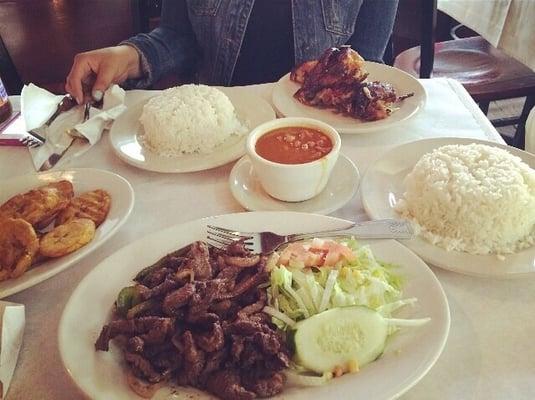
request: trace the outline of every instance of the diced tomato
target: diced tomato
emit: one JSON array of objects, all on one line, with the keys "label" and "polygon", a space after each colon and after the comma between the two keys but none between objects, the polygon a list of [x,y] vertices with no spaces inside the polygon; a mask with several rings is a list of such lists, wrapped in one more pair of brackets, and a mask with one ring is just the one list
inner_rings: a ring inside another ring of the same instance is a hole
[{"label": "diced tomato", "polygon": [[[318,255],[319,255],[320,259],[320,262],[315,266],[322,266],[326,263],[325,262],[328,252],[328,250],[324,249],[310,248],[309,251]],[[313,266],[315,265],[310,265]]]},{"label": "diced tomato", "polygon": [[331,240],[314,239],[313,241],[305,246],[301,243],[292,243],[282,252],[279,261],[281,265],[288,265],[292,261],[302,263],[304,267],[323,266],[333,266],[344,258],[349,261],[352,261],[355,257],[351,250],[348,247]]}]

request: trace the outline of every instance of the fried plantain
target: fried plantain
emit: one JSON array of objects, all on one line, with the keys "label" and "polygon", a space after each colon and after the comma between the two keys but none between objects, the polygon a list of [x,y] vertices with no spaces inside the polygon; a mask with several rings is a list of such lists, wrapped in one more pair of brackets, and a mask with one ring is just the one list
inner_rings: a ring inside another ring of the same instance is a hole
[{"label": "fried plantain", "polygon": [[74,190],[73,186],[71,182],[67,180],[60,180],[62,181],[52,182],[39,188],[54,188],[58,190],[62,194],[64,198],[71,199],[74,197]]},{"label": "fried plantain", "polygon": [[75,218],[87,218],[93,220],[93,221],[97,227],[104,221],[109,211],[111,204],[111,197],[108,192],[101,189],[97,189],[92,191],[86,192],[78,197],[73,198],[68,206],[62,211],[58,215],[56,219],[56,225],[60,225]]},{"label": "fried plantain", "polygon": [[46,234],[40,239],[39,250],[41,254],[47,257],[60,257],[73,252],[84,246],[92,240],[95,234],[95,224],[91,219],[85,218],[78,218],[69,221],[62,225],[57,226],[51,231]]},{"label": "fried plantain", "polygon": [[16,195],[0,206],[0,218],[20,218],[26,221],[36,228],[41,229],[47,226],[54,219],[58,212],[65,208],[69,204],[70,198],[60,189],[48,185],[35,189],[33,189],[25,193]]},{"label": "fried plantain", "polygon": [[31,224],[22,219],[5,218],[0,221],[0,281],[18,277],[24,273],[32,263],[32,261],[36,254],[39,248],[39,242],[34,229]]}]

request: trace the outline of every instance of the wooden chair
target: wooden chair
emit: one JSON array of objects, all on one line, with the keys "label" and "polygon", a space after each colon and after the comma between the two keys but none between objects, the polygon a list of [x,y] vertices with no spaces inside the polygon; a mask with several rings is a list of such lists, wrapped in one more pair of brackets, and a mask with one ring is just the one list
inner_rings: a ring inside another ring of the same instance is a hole
[{"label": "wooden chair", "polygon": [[421,78],[438,77],[446,77],[459,80],[486,114],[491,101],[514,98],[527,97],[521,115],[517,117],[500,120],[492,121],[496,126],[501,126],[518,124],[518,128],[513,139],[507,137],[503,138],[515,147],[524,148],[525,142],[525,123],[530,110],[535,104],[535,72],[492,46],[481,37],[473,37],[435,43],[435,33],[437,13],[437,0],[421,0],[421,9],[423,14],[421,32],[421,45],[404,51],[397,56],[394,63],[396,67]]},{"label": "wooden chair", "polygon": [[131,0],[132,4],[134,32],[148,32],[155,28],[158,25],[161,12],[162,2],[161,0]]},{"label": "wooden chair", "polygon": [[10,55],[0,35],[0,76],[8,94],[10,95],[19,94],[23,87],[23,83]]},{"label": "wooden chair", "polygon": [[535,106],[531,111],[526,121],[525,128],[526,129],[525,134],[525,139],[526,141],[525,146],[525,150],[535,154]]}]

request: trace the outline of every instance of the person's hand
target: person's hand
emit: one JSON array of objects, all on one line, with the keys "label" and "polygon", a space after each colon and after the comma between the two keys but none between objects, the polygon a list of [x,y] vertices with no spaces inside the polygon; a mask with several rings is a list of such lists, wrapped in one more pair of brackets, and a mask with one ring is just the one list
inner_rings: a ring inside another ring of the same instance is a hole
[{"label": "person's hand", "polygon": [[104,92],[108,87],[115,83],[120,83],[129,78],[137,78],[141,76],[140,65],[140,57],[136,49],[127,45],[110,47],[77,54],[74,58],[74,61],[66,81],[65,89],[69,93],[76,99],[79,104],[84,103],[84,96],[90,95],[84,91],[84,87],[89,86],[90,94],[96,102],[101,100]]}]

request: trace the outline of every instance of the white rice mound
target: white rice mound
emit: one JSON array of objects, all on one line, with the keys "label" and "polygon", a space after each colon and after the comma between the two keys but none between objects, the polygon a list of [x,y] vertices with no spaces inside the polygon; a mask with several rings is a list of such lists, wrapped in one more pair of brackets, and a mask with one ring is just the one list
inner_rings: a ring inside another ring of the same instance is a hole
[{"label": "white rice mound", "polygon": [[433,244],[450,251],[454,250],[476,254],[497,254],[501,259],[503,254],[512,253],[531,246],[535,243],[535,171],[517,157],[502,149],[480,144],[449,145],[438,148],[423,156],[404,180],[406,191],[403,198],[396,204],[396,210],[404,217],[413,221],[420,235]]},{"label": "white rice mound", "polygon": [[173,157],[185,154],[197,153],[206,154],[211,153],[216,148],[234,135],[241,136],[247,132],[247,128],[238,120],[234,106],[226,95],[218,89],[204,85],[188,84],[164,90],[162,93],[150,99],[144,106],[140,121],[144,129],[141,140],[149,149],[161,155]]}]

